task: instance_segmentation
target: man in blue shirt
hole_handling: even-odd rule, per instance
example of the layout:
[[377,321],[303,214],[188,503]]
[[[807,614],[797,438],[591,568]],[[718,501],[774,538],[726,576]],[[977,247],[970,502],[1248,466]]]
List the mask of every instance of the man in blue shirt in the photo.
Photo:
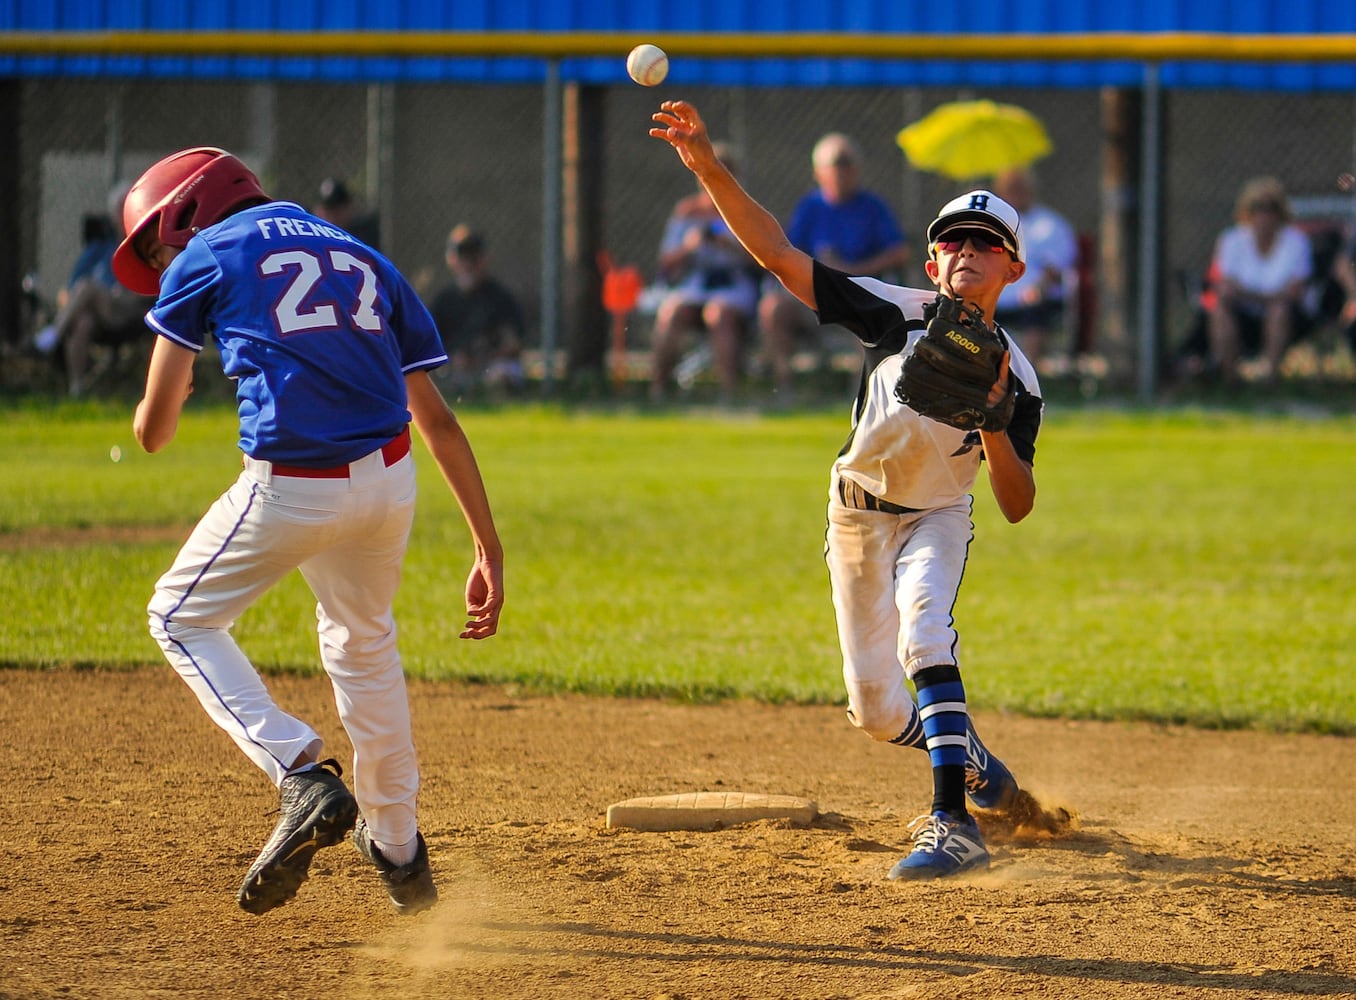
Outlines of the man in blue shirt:
[[[428,375],[448,360],[431,317],[409,284],[386,258],[344,230],[297,206],[271,200],[242,161],[218,148],[185,149],[153,165],[129,191],[123,212],[127,237],[113,254],[114,273],[132,291],[158,297],[146,320],[156,335],[143,398],[135,409],[134,434],[149,453],[170,443],[193,383],[193,362],[211,337],[227,376],[235,380],[244,471],[204,515],[157,586],[148,608],[151,634],[210,716],[281,791],[280,819],[237,894],[240,907],[257,916],[289,901],[306,878],[315,850],[337,844],[351,831],[359,852],[376,867],[397,913],[414,913],[432,906],[438,897],[415,809],[419,775],[392,608],[414,514],[415,476],[408,426],[412,420],[463,510],[476,553],[465,589],[467,620],[459,636],[475,640],[495,635],[503,600],[503,553],[477,464],[465,434]],[[260,595],[297,568],[316,597],[320,660],[334,687],[339,716],[353,744],[354,794],[345,787],[337,761],[321,760],[322,740],[313,727],[281,710],[230,633],[234,622]]]
[[[889,206],[880,197],[861,186],[861,154],[850,137],[836,132],[824,135],[813,148],[812,163],[816,186],[795,205],[786,232],[794,247],[827,265],[850,274],[898,280],[909,259],[909,248],[901,228]],[[759,305],[759,317],[766,355],[778,400],[785,405],[792,402],[793,381],[792,360],[798,337],[812,336],[817,348],[820,342],[818,321],[812,312],[785,291],[779,281],[767,279]]]
[[86,216],[83,248],[57,301],[58,310],[51,327],[37,334],[36,345],[44,353],[55,352],[64,369],[71,398],[80,397],[90,386],[92,348],[103,347],[115,352],[125,345],[149,339],[142,318],[154,299],[132,293],[118,282],[112,270],[112,257],[121,235],[122,203],[130,185],[121,183],[109,193],[107,214]]

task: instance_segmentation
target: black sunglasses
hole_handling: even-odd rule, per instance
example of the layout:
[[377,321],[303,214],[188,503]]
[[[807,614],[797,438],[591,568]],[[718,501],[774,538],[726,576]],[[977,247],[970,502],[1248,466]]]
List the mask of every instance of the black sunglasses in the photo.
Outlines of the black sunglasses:
[[982,247],[993,253],[1010,252],[1002,237],[986,230],[974,229],[957,229],[948,232],[933,243],[934,250],[949,253],[956,253],[960,251],[967,240],[973,241],[977,247]]

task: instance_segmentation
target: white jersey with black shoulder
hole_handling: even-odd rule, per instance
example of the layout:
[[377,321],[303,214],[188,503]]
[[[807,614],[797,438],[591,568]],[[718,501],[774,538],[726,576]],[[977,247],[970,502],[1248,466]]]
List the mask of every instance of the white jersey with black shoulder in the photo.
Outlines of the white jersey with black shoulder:
[[[864,348],[863,367],[852,416],[852,432],[833,465],[832,490],[838,492],[840,479],[891,505],[921,511],[954,504],[970,493],[977,477],[982,451],[980,433],[961,430],[922,416],[899,401],[893,392],[905,359],[926,329],[922,309],[936,298],[937,290],[900,287],[872,278],[851,276],[814,262],[814,285],[819,322],[841,325],[857,336]],[[997,328],[1010,353],[1009,370],[1017,389],[1015,412],[1007,431],[1018,457],[1034,463],[1035,443],[1044,410],[1035,368],[1003,329]]]

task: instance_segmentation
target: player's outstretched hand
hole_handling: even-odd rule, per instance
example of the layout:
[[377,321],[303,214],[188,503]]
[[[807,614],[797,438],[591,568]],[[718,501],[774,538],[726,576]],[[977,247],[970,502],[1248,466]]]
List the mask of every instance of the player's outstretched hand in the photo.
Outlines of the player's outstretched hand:
[[685,165],[696,173],[700,173],[699,167],[716,162],[716,157],[704,122],[695,106],[688,102],[679,100],[662,101],[660,111],[654,113],[651,118],[659,125],[648,130],[651,136],[667,141],[677,152]]
[[467,581],[465,596],[468,618],[464,629],[458,637],[468,639],[483,639],[496,635],[504,598],[502,563],[486,560],[478,560],[473,566]]

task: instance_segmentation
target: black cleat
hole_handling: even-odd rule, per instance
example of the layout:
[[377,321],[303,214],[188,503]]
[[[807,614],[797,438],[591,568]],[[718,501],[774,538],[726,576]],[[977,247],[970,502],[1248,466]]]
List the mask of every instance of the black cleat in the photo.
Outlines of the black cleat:
[[270,838],[249,870],[237,896],[241,908],[255,915],[261,915],[287,902],[306,879],[313,856],[318,849],[338,844],[353,827],[358,814],[357,802],[341,780],[342,769],[336,760],[329,759],[313,769],[289,775],[280,783],[281,817]]
[[400,915],[413,915],[431,907],[438,901],[438,892],[433,880],[425,841],[421,834],[417,834],[417,852],[415,858],[405,865],[394,865],[383,856],[372,841],[365,819],[360,818],[353,832],[353,842],[363,857],[376,866],[394,908]]

